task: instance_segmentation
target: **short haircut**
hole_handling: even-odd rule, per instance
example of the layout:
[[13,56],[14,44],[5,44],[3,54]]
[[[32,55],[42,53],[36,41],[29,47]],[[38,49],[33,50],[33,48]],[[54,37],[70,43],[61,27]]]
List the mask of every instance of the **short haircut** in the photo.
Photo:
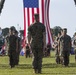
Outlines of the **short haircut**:
[[33,15],[35,16],[33,17],[39,17],[39,14],[37,13]]
[[10,27],[11,32],[12,31],[15,31],[16,30],[14,26]]
[[67,28],[62,29],[66,31],[67,31]]
[[66,32],[67,32],[67,28],[62,29]]
[[18,34],[18,32],[19,31],[15,30],[15,34]]

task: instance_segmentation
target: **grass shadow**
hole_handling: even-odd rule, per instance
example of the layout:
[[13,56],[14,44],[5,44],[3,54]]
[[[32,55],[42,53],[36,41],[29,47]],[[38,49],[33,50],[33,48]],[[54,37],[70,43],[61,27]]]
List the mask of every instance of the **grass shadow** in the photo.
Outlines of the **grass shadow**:
[[70,63],[69,67],[76,67],[76,63]]
[[[64,67],[60,64],[52,63],[46,63],[48,64],[44,64],[43,63],[42,68],[57,68],[62,67],[60,68]],[[21,69],[32,69],[32,64],[20,64],[16,66],[16,68]],[[0,64],[0,69],[8,69],[10,65],[8,64]],[[69,67],[76,67],[76,63],[71,63],[70,62]]]
[[[63,67],[63,65],[54,63],[46,63],[48,64],[43,64],[43,68],[56,68]],[[76,67],[76,63],[70,63],[68,67]]]
[[8,64],[0,64],[0,69],[6,69],[10,66]]
[[31,69],[32,67],[32,65],[30,64],[20,64],[16,67],[22,69]]
[[[15,67],[15,68],[22,69],[31,69],[32,67],[32,65],[30,64],[20,64],[16,66]],[[0,64],[0,69],[7,69],[11,66],[9,64]]]
[[46,63],[48,64],[43,64],[43,68],[55,68],[60,67],[60,64],[52,63]]

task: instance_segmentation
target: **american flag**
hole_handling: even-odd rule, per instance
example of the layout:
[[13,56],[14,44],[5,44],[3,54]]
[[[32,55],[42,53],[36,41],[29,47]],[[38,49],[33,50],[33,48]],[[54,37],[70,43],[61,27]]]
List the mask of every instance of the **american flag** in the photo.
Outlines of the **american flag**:
[[49,10],[50,0],[23,0],[24,8],[24,36],[28,37],[27,36],[27,30],[30,25],[34,22],[34,14],[37,13],[39,14],[39,18],[40,22],[44,24],[46,28],[46,41],[47,45],[48,43],[52,45],[53,42],[52,37],[50,30],[49,16]]

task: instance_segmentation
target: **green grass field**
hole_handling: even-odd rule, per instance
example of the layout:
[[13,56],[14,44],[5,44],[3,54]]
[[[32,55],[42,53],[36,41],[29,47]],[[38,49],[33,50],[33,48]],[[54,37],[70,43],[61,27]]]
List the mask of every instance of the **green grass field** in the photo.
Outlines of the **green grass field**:
[[[74,59],[74,55],[70,55],[70,62],[69,67],[65,67],[59,64],[58,66],[55,62],[55,58],[54,53],[53,51],[51,54],[51,57],[45,58],[43,58],[43,65],[42,70],[42,74],[39,75],[75,75],[76,75],[76,64]],[[20,61],[18,66],[15,66],[15,68],[11,69],[9,65],[9,60],[8,56],[0,56],[0,75],[36,75],[36,74],[34,74],[32,67],[32,58],[27,58],[26,60],[25,56],[20,56]],[[40,74],[37,74],[38,75]]]

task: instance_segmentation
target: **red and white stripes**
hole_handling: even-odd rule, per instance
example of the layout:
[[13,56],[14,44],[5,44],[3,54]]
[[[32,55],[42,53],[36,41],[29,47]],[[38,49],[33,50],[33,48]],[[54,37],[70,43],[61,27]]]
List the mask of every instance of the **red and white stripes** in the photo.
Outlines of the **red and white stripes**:
[[50,0],[45,0],[45,12],[44,10],[45,14],[44,17],[45,15],[45,23],[44,23],[46,27],[46,42],[50,44],[51,44],[52,47],[53,41],[50,28],[49,17],[49,10]]
[[39,13],[39,8],[24,8],[24,36],[27,36],[27,30],[30,25],[34,22],[34,15],[35,13]]
[[37,13],[39,14],[39,18],[40,22],[44,24],[46,28],[46,43],[48,43],[52,44],[53,43],[52,38],[52,36],[50,30],[49,16],[49,8],[50,0],[39,0],[39,4],[38,2],[39,6],[38,8],[26,8],[25,6],[24,11],[24,36],[28,37],[27,36],[27,30],[30,25],[34,22],[34,14]]

